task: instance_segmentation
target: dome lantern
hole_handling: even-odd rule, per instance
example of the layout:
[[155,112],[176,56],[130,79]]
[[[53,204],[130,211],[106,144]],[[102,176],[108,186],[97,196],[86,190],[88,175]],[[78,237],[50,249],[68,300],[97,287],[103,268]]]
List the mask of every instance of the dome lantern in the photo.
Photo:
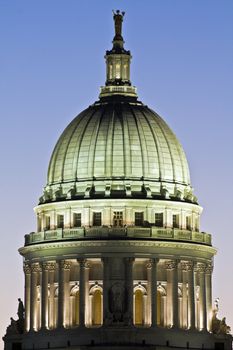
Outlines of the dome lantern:
[[126,12],[120,12],[118,9],[115,13],[113,10],[113,15],[115,30],[115,35],[113,39],[113,46],[111,50],[106,52],[105,58],[106,62],[106,81],[105,86],[101,88],[100,98],[102,98],[114,95],[121,95],[126,96],[137,97],[136,88],[131,85],[130,76],[130,65],[132,57],[130,51],[124,49],[124,41],[122,35],[122,26],[123,18]]

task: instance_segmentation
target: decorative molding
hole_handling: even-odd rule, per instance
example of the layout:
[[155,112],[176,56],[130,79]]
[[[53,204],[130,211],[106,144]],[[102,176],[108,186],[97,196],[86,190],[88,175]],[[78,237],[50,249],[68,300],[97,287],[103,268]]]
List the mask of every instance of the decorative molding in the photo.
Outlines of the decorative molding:
[[46,243],[38,244],[34,246],[26,246],[19,249],[20,254],[23,255],[36,251],[40,251],[53,249],[64,248],[75,248],[82,247],[80,248],[94,247],[98,248],[99,247],[110,247],[108,248],[115,247],[140,247],[165,248],[180,249],[184,249],[194,252],[192,251],[204,252],[204,253],[208,252],[212,255],[215,255],[217,251],[214,247],[204,245],[196,243],[171,242],[151,241],[136,241],[138,240],[130,241],[121,241],[117,240],[116,242],[108,240],[98,241],[94,241],[88,240],[90,241],[62,242],[58,242]]

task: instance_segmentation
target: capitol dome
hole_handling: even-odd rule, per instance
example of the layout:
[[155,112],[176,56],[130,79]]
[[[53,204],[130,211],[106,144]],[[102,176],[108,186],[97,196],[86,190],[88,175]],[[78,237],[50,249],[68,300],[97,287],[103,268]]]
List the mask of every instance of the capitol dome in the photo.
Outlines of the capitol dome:
[[124,49],[122,40],[113,40],[113,49],[106,52],[107,77],[105,86],[101,88],[100,99],[82,112],[69,124],[60,137],[55,147],[49,164],[47,184],[44,191],[44,195],[40,198],[40,203],[60,200],[75,199],[86,197],[94,198],[107,197],[121,198],[126,197],[139,197],[175,199],[196,202],[191,190],[188,164],[182,147],[174,134],[163,119],[156,113],[138,100],[135,87],[130,84],[130,52]]
[[107,76],[105,86],[101,87],[99,100],[79,114],[66,128],[57,142],[49,164],[47,184],[35,210],[37,226],[35,231],[25,235],[25,245],[18,250],[24,259],[25,287],[25,309],[20,299],[17,322],[13,318],[4,338],[5,350],[62,349],[86,350],[91,348],[96,350],[157,349],[231,349],[231,337],[227,334],[229,327],[225,326],[225,334],[218,334],[223,325],[217,318],[218,308],[212,308],[212,280],[213,260],[216,250],[212,245],[210,233],[200,231],[200,220],[202,209],[197,203],[190,184],[188,164],[183,150],[175,135],[161,117],[137,99],[136,89],[130,82],[130,52],[125,50],[121,30],[124,14],[117,10],[113,15],[115,30],[112,49],[105,54]]

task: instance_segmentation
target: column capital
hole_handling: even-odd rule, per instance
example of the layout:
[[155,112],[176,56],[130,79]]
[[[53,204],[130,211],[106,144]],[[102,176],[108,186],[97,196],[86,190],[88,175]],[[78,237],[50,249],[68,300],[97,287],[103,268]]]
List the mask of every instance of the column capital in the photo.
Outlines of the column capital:
[[56,262],[43,262],[42,266],[43,268],[43,270],[48,271],[54,271],[56,268]]
[[146,261],[146,268],[148,269],[150,269],[154,266],[152,265],[156,265],[159,261],[159,259],[157,258],[152,258]]
[[135,259],[134,257],[128,257],[124,259],[126,260],[124,261],[127,261],[129,263],[133,263]]
[[206,269],[206,264],[202,263],[197,263],[196,266],[196,271],[200,273],[205,273]]
[[25,274],[30,274],[31,272],[31,267],[29,263],[24,263],[23,269]]
[[213,264],[211,263],[207,263],[206,265],[206,269],[205,270],[206,274],[212,274],[213,270]]
[[32,273],[42,272],[40,271],[42,271],[41,264],[39,263],[34,263],[31,265],[31,269]]
[[72,262],[68,260],[60,260],[59,262],[62,269],[66,270],[70,270],[71,266],[72,266]]
[[182,262],[181,265],[181,269],[184,271],[192,271],[194,267],[194,262],[192,261],[188,261],[186,262]]
[[91,267],[91,265],[90,261],[87,261],[89,260],[83,258],[79,258],[78,260],[77,258],[78,264],[79,262],[80,267],[87,269]]
[[179,260],[166,260],[165,263],[165,268],[168,270],[172,270],[176,268],[177,268],[178,264],[179,264]]

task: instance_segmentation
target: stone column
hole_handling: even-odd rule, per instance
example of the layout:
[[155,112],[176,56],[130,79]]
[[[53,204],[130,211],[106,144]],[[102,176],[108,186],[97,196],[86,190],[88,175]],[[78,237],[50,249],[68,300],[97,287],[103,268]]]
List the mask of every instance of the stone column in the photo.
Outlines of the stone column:
[[49,265],[49,283],[50,287],[49,304],[49,328],[51,329],[55,328],[55,312],[54,301],[55,293],[54,280],[55,276],[56,262],[50,262]]
[[103,323],[107,325],[109,321],[108,319],[109,317],[109,301],[108,297],[109,289],[109,258],[105,257],[102,258],[103,268]]
[[207,328],[207,324],[206,305],[206,293],[205,276],[205,272],[206,268],[205,264],[203,264],[199,263],[198,266],[199,277],[200,285],[200,295],[199,299],[200,305],[200,326],[201,330],[206,330]]
[[133,324],[133,266],[134,258],[130,257],[131,258],[125,258],[125,280],[126,282],[125,283],[127,295],[127,303],[126,301],[127,308],[125,322],[126,324],[131,325]]
[[44,329],[48,329],[48,273],[49,265],[46,261],[42,266],[42,279],[41,298],[41,327]]
[[37,291],[38,275],[41,270],[39,263],[33,263],[31,266],[31,279],[30,298],[30,331],[36,331],[38,328],[38,318],[37,299]]
[[150,305],[151,321],[151,325],[152,327],[156,327],[157,325],[157,264],[159,260],[157,259],[150,259],[150,261],[148,265],[147,264],[147,268],[150,268],[150,278],[151,290]]
[[170,307],[170,325],[175,328],[179,326],[179,322],[178,316],[179,318],[178,311],[178,261],[176,260],[169,260],[171,261],[166,261],[165,266],[166,266],[167,274],[167,282],[170,288],[170,298],[167,300]]
[[207,330],[210,331],[212,327],[212,315],[213,317],[212,308],[212,276],[213,268],[212,263],[208,263],[206,267],[206,272],[205,276],[206,282],[206,302],[207,320]]
[[182,322],[181,324],[183,329],[187,329],[188,327],[188,307],[187,288],[187,267],[185,262],[183,262],[182,264],[181,262],[182,278]]
[[87,274],[89,271],[90,265],[86,259],[78,259],[79,264],[80,268],[79,293],[80,298],[79,313],[79,323],[81,327],[84,327],[85,325],[85,320],[86,302],[86,285],[88,281],[87,280]]
[[67,293],[67,289],[69,285],[69,273],[71,265],[71,262],[65,260],[61,260],[59,263],[59,280],[58,307],[58,327],[62,328],[68,326],[69,324],[67,317],[69,304],[69,301]]
[[28,263],[24,263],[25,282],[25,292],[24,296],[25,314],[25,330],[27,333],[30,329],[30,297],[31,279],[31,268],[29,264]]
[[188,274],[188,314],[189,324],[189,328],[194,329],[195,329],[195,292],[194,273],[194,265],[193,261],[190,261],[186,263],[186,270]]

